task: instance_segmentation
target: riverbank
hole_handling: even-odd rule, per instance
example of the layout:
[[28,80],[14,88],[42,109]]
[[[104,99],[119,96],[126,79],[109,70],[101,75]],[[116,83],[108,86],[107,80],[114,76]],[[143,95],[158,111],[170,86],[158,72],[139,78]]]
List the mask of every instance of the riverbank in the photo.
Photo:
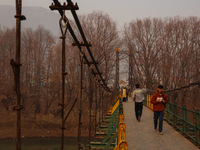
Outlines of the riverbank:
[[[60,148],[60,138],[28,138],[26,139],[22,139],[22,149],[29,150],[59,150]],[[66,149],[73,150],[77,150],[78,148],[78,141],[76,137],[73,137],[69,138],[65,138],[64,141],[64,148]],[[15,149],[16,145],[15,140],[10,140],[12,139],[7,140],[3,139],[5,140],[0,140],[0,149],[5,150],[11,150]],[[82,138],[82,144],[85,148],[87,145],[87,138]]]
[[[37,115],[36,119],[22,115],[21,124],[21,137],[24,138],[51,138],[60,137],[61,135],[61,121],[60,117],[55,117],[51,115]],[[14,113],[9,113],[9,115],[0,115],[1,118],[0,123],[0,139],[12,139],[16,138],[16,114]],[[67,121],[65,126],[66,128],[65,133],[65,137],[77,137],[78,129],[78,121],[74,120],[71,120]],[[84,123],[82,126],[82,136],[87,138],[88,134],[88,124]]]

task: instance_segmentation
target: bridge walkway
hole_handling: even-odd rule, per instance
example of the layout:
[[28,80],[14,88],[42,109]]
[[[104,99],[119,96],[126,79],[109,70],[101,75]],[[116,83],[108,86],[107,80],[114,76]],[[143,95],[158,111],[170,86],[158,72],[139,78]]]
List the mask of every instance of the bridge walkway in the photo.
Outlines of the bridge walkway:
[[126,140],[128,143],[129,150],[198,150],[198,147],[197,147],[193,144],[164,121],[163,126],[163,131],[164,135],[160,135],[159,133],[154,131],[153,124],[153,111],[144,106],[143,108],[143,112],[141,120],[141,123],[136,120],[134,108],[134,103],[131,97],[129,97],[127,102],[123,102],[123,107],[125,119],[126,129]]

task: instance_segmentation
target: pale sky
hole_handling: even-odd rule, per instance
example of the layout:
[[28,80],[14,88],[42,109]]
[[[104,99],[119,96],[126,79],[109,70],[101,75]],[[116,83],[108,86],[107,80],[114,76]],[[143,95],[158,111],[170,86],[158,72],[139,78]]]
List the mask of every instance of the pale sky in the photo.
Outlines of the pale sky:
[[[121,26],[123,26],[125,22],[126,23],[130,22],[132,20],[137,18],[156,17],[166,17],[181,16],[185,17],[190,16],[196,16],[200,17],[200,0],[72,0],[73,2],[77,2],[79,7],[77,14],[85,14],[90,13],[93,11],[97,11],[99,10],[104,12],[111,16],[111,18],[115,21]],[[43,7],[49,9],[49,5],[51,5],[52,1],[53,0],[22,0],[23,7],[24,6],[38,6]],[[0,5],[15,5],[15,1],[13,0],[0,0]],[[66,1],[64,0],[58,0],[62,3]]]

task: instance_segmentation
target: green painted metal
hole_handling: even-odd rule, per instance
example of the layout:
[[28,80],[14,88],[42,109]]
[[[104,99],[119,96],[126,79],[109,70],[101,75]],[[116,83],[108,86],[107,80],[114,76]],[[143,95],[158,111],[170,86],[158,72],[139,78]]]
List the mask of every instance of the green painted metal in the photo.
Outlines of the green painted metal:
[[113,128],[116,123],[118,123],[118,116],[115,120],[114,119],[112,123],[106,131],[105,133],[109,133],[109,131]]
[[106,142],[110,137],[116,130],[118,127],[118,123],[115,124],[115,125],[105,138],[103,139],[102,143],[106,143]]
[[[180,106],[175,103],[173,103],[169,102],[166,106],[165,112],[166,112],[165,120],[172,126],[177,130],[182,133],[185,137],[189,138],[195,144],[200,147],[200,115],[199,110],[193,111],[188,109],[184,106]],[[147,98],[145,95],[145,99],[143,103],[146,107],[147,105]]]
[[184,105],[182,108],[183,112],[182,110],[183,123],[183,134],[185,135],[187,131],[186,117],[186,107]]
[[119,115],[118,110],[119,112],[119,108],[118,106],[115,113],[114,111],[115,115],[111,118],[110,119],[110,120],[107,126],[108,126],[108,128],[106,132],[107,134],[109,132],[112,127],[113,127],[116,122],[118,122],[118,117]]
[[[103,144],[100,142],[91,142],[90,145],[91,148],[94,149],[102,149],[100,150],[104,149],[104,148],[107,144],[108,143]],[[110,148],[114,149],[115,145],[116,144],[111,143],[109,146],[109,148]]]
[[111,145],[116,139],[118,136],[118,132],[115,133],[115,134],[110,140],[104,148],[104,149],[108,150],[108,149]]
[[[114,145],[113,142],[117,137],[118,134],[117,133],[119,113],[120,106],[122,109],[122,103],[120,104],[119,105],[111,115],[106,115],[103,120],[103,122],[99,127],[99,128],[101,132],[101,133],[105,133],[103,134],[96,134],[97,137],[103,137],[103,138],[102,142],[94,142],[90,143],[90,145],[92,148],[109,149],[114,149],[115,146],[112,145]],[[113,107],[116,104],[117,100],[116,100],[114,104],[113,102]],[[108,144],[107,142],[108,140]],[[118,99],[119,101],[119,98]]]
[[181,132],[184,136],[192,140],[192,142],[198,146],[200,146],[200,115],[199,110],[193,111],[188,109],[184,106],[179,106],[175,103],[171,103],[169,102],[166,107],[166,109],[165,111],[167,115],[166,114],[165,120],[177,130]]
[[110,118],[110,120],[111,120],[117,116],[115,115],[119,115],[117,114],[119,110],[119,105],[112,114]]
[[109,126],[111,124],[114,119],[115,119],[118,114],[117,114],[119,109],[119,105],[111,115],[109,118],[110,119],[106,119],[104,116],[103,122],[105,123],[109,123]]
[[102,142],[91,142],[90,145],[93,148],[99,148],[108,150],[109,149],[114,149],[114,147],[115,147],[113,143],[117,138],[118,133],[117,130],[119,122],[119,114],[123,113],[123,106],[121,100],[118,98],[113,105],[114,106],[119,99],[119,105],[111,115],[106,115],[103,120],[103,122],[99,127],[100,131],[104,133],[103,136],[99,134],[97,134],[95,135],[99,137],[102,136],[103,138]]
[[197,146],[200,142],[200,130],[197,128],[200,128],[200,121],[199,123],[200,119],[200,117],[199,119],[200,115],[199,110],[196,110],[195,113],[195,122],[196,126],[195,130],[197,139],[196,138],[196,142]]

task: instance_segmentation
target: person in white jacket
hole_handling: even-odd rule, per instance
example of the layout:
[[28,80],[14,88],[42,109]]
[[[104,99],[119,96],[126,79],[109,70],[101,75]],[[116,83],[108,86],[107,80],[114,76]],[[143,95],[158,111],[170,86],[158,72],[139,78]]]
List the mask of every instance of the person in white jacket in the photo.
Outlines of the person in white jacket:
[[140,122],[142,114],[143,107],[144,95],[147,91],[146,89],[142,88],[141,88],[139,84],[134,85],[136,86],[136,88],[133,92],[133,99],[135,102],[135,112],[136,118],[138,121],[139,122]]

